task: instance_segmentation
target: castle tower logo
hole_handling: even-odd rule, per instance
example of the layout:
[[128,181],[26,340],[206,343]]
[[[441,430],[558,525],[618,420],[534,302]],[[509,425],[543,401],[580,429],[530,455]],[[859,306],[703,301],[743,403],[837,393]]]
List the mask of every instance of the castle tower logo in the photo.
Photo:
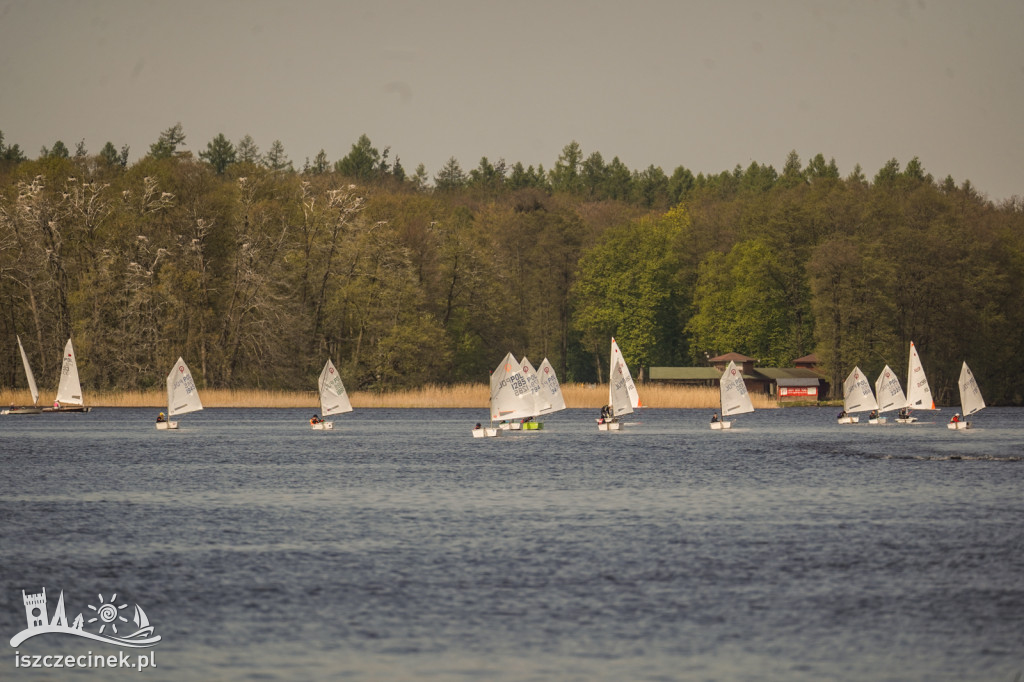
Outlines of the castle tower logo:
[[[46,591],[44,587],[39,594],[27,594],[22,591],[27,627],[10,639],[11,647],[17,647],[26,640],[37,635],[52,633],[77,636],[119,646],[138,648],[151,647],[161,641],[161,635],[154,635],[154,629],[141,607],[137,603],[133,612],[127,612],[127,603],[118,603],[116,592],[107,601],[101,593],[97,595],[98,603],[88,605],[89,612],[80,612],[70,626],[67,622],[63,590],[61,592],[52,618],[49,618]],[[131,620],[127,617],[126,613],[131,614]]]

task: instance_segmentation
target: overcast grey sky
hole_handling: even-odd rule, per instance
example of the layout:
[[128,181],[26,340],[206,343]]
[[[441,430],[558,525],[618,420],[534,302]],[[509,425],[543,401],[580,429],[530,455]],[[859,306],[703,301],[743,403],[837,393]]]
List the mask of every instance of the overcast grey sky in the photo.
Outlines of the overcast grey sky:
[[421,162],[432,177],[452,155],[468,172],[483,157],[551,168],[564,146],[576,139],[586,155],[598,150],[608,162],[616,155],[633,170],[658,165],[669,174],[680,164],[697,173],[716,173],[756,161],[780,169],[791,149],[805,162],[818,152],[835,159],[844,177],[859,163],[870,178],[892,157],[903,165],[916,155],[935,178],[967,179],[995,201],[1024,193],[1024,2],[1017,0],[812,1],[808,0],[642,0],[593,2],[549,0],[467,0],[334,2],[298,0],[92,0],[0,0],[0,130],[31,157],[60,138],[72,151],[81,139],[94,154],[108,141],[130,145],[132,161],[145,154],[161,132],[180,121],[194,154],[220,132],[235,142],[249,133],[264,152],[278,138],[297,168],[323,148],[332,162],[344,156],[363,132],[380,150],[389,145],[409,173]]

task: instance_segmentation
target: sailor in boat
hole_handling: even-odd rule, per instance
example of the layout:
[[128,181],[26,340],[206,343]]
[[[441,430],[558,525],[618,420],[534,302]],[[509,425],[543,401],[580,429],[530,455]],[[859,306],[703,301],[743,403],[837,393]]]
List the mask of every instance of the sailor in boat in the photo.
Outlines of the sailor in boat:
[[60,405],[59,400],[55,399],[54,402],[53,407],[55,410],[59,410],[60,409]]
[[310,419],[310,424],[313,425],[320,423],[324,420],[320,418],[315,413]]
[[481,423],[476,423],[474,430],[479,430],[482,428]]
[[711,419],[711,423],[715,423],[719,421],[719,418],[716,411],[716,413],[714,413]]
[[877,419],[878,415],[878,414],[877,410],[872,410],[869,414],[869,419]]
[[160,412],[157,417],[156,420],[157,423],[161,423],[165,421],[165,416],[163,412]]
[[905,407],[904,407],[899,410],[898,414],[898,418],[901,419],[905,419],[909,418],[909,410]]
[[841,419],[847,416],[847,413],[844,408],[837,416],[837,419]]
[[955,413],[953,417],[950,419],[951,423],[956,423],[960,422],[960,417],[959,413]]

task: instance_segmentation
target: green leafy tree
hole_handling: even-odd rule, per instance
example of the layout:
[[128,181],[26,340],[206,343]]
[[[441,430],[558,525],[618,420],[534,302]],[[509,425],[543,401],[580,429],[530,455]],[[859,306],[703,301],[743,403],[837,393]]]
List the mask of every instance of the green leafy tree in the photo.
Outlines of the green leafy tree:
[[247,133],[238,143],[236,150],[236,159],[238,163],[253,164],[258,164],[260,160],[260,156],[259,149],[254,139]]
[[680,252],[690,217],[684,208],[678,207],[657,219],[644,219],[606,231],[595,246],[584,252],[580,259],[575,283],[572,288],[574,304],[573,325],[582,335],[582,341],[600,367],[599,378],[607,378],[607,367],[602,366],[610,338],[614,335],[631,366],[640,367],[671,360],[681,338],[679,303],[687,298],[679,286]]
[[446,163],[435,177],[434,180],[435,187],[438,192],[447,193],[453,192],[461,188],[466,184],[467,180],[466,176],[459,163],[454,157],[450,157]]
[[280,140],[274,140],[263,160],[263,165],[272,171],[279,172],[292,170],[292,162],[288,159],[283,146]]
[[351,148],[349,154],[335,163],[335,171],[344,176],[363,182],[367,182],[375,178],[379,165],[382,161],[381,153],[372,144],[367,135],[363,134]]
[[209,163],[217,174],[220,175],[224,173],[228,167],[237,162],[237,155],[233,144],[220,132],[212,141],[207,144],[207,149],[199,153],[199,157]]
[[186,137],[183,131],[182,123],[178,122],[175,125],[161,133],[156,143],[150,146],[150,155],[157,159],[170,158],[176,152],[178,147],[184,144]]
[[583,157],[581,148],[578,142],[573,141],[564,147],[558,159],[549,174],[549,180],[552,191],[569,194],[574,196],[582,194],[584,187],[584,183],[581,171]]

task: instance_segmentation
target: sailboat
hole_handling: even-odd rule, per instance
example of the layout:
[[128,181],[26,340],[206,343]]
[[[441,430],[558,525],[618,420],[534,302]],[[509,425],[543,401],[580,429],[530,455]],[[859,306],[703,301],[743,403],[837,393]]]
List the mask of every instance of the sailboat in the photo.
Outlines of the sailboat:
[[920,357],[912,340],[910,346],[908,367],[907,396],[906,408],[897,419],[897,423],[906,424],[916,422],[918,418],[911,416],[911,409],[926,410],[936,410],[935,405]]
[[353,409],[341,378],[331,360],[329,358],[318,378],[319,399],[321,408],[320,413],[321,420],[317,421],[310,420],[311,428],[315,430],[333,430],[333,422],[322,419],[330,415],[351,412]]
[[492,372],[490,379],[489,413],[491,416],[491,420],[489,426],[482,426],[479,422],[472,431],[473,438],[498,437],[502,430],[494,425],[495,403],[495,392],[497,387],[495,377],[496,372]]
[[850,413],[868,410],[876,410],[878,406],[866,376],[856,366],[844,382],[844,416],[838,417],[838,423],[845,424],[858,423],[859,418],[850,414]]
[[618,419],[619,416],[632,413],[634,409],[641,406],[638,393],[628,367],[614,338],[612,338],[611,343],[609,382],[609,406],[611,416],[598,419],[598,430],[611,431],[621,430],[621,424]]
[[57,391],[55,403],[53,408],[43,408],[48,412],[89,412],[92,407],[85,407],[84,403],[74,351],[70,337],[64,349],[62,360],[61,375]]
[[742,369],[736,365],[734,361],[731,360],[720,378],[720,395],[722,419],[710,422],[710,427],[714,430],[731,429],[733,422],[724,419],[725,417],[754,411],[753,406],[742,375]]
[[971,422],[964,419],[986,407],[975,377],[964,361],[958,383],[961,401],[962,418],[954,417],[955,421],[950,421],[947,425],[950,430],[962,430],[971,428]]
[[566,405],[560,387],[556,374],[549,360],[545,357],[538,369],[538,376],[540,380],[543,395],[548,405],[547,409],[541,412],[544,414],[556,412],[566,409]]
[[12,405],[10,409],[4,411],[3,414],[40,414],[43,410],[37,406],[39,393],[27,356],[20,340],[20,336],[16,336],[29,389],[33,400],[33,406],[27,406],[15,407]]
[[[906,397],[894,372],[886,365],[876,380],[875,385],[875,393],[878,406],[877,410],[878,414],[895,409],[906,408]],[[869,422],[871,423],[885,423],[887,418],[879,416]]]
[[543,428],[543,423],[534,420],[540,415],[550,411],[551,406],[542,388],[541,382],[537,372],[525,355],[519,365],[530,390],[530,397],[534,403],[530,414],[521,421],[521,430],[539,430]]
[[503,430],[521,430],[522,425],[520,421],[524,418],[534,416],[535,404],[532,391],[519,363],[510,351],[491,375],[491,420],[496,421]]
[[156,428],[160,430],[178,429],[178,421],[170,421],[171,417],[204,409],[190,371],[180,356],[166,378],[168,403],[167,421],[156,422]]

